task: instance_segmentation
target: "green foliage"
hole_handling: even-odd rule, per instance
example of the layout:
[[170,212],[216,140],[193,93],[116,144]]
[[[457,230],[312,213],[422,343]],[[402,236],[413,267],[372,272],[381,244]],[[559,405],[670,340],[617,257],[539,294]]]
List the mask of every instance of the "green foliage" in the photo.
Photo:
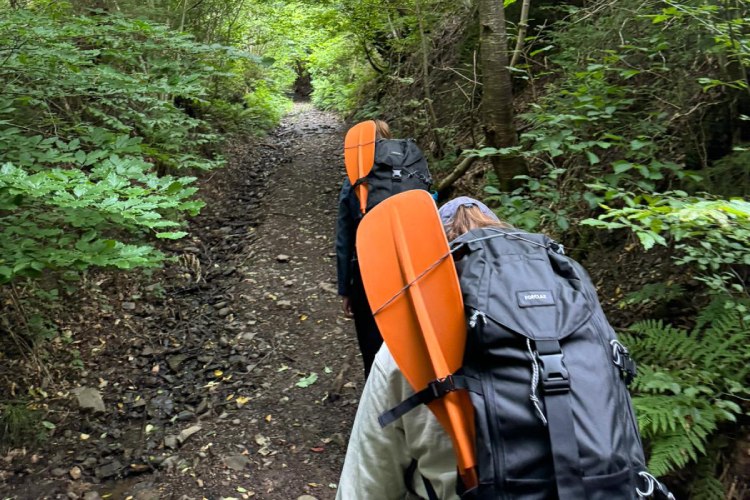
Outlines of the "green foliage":
[[245,95],[244,100],[247,106],[247,109],[244,114],[244,118],[249,120],[253,123],[261,130],[267,130],[277,125],[285,112],[289,110],[290,104],[290,100],[276,93],[264,82],[260,82],[253,91]]
[[[35,444],[42,440],[46,434],[44,429],[48,429],[48,426],[43,425],[41,412],[32,408],[26,404],[18,402],[0,403],[0,443],[10,446],[14,446]],[[46,424],[51,425],[47,421]]]
[[[637,10],[614,4],[583,10],[556,24],[543,55],[554,63],[553,69],[563,77],[547,85],[542,96],[521,117],[531,127],[520,137],[534,174],[526,179],[527,188],[506,195],[526,197],[531,203],[514,203],[521,210],[535,205],[546,207],[538,223],[549,229],[563,229],[560,225],[574,228],[595,209],[623,192],[649,193],[694,185],[701,180],[681,159],[707,166],[706,152],[695,143],[705,139],[705,132],[687,128],[683,119],[701,109],[706,87],[701,79],[722,79],[726,66],[717,65],[708,53],[743,61],[736,52],[746,50],[728,43],[742,32],[746,2],[739,2],[721,19],[716,9],[705,2],[667,2],[671,7],[665,10],[663,2],[648,1],[640,4]],[[747,169],[732,169],[733,176],[741,176]],[[682,134],[675,137],[675,125],[680,125]],[[583,39],[588,50],[580,50]]]
[[[725,200],[712,197],[692,197],[683,192],[671,192],[663,194],[635,195],[631,193],[623,193],[618,198],[626,203],[623,208],[604,207],[607,211],[597,219],[587,219],[583,224],[610,229],[627,228],[637,235],[643,247],[647,250],[656,244],[667,245],[669,237],[678,252],[675,258],[676,264],[692,266],[701,273],[701,279],[714,291],[746,296],[748,292],[745,284],[738,273],[743,266],[750,265],[750,253],[747,248],[750,237],[750,203],[740,199]],[[739,312],[747,313],[743,306]]]
[[678,284],[667,282],[669,283],[652,283],[644,285],[640,290],[628,294],[620,303],[620,307],[625,307],[636,304],[653,303],[665,303],[683,296],[685,292],[684,288]]
[[[638,375],[633,387],[635,394],[633,399],[642,433],[650,448],[649,468],[655,475],[662,476],[701,459],[707,452],[707,444],[724,422],[735,422],[743,410],[738,402],[750,395],[750,331],[738,312],[734,309],[708,308],[700,320],[701,326],[689,331],[673,327],[658,321],[645,321],[634,324],[621,338],[638,362]],[[726,298],[717,298],[717,303],[723,303]]]
[[[229,69],[258,67],[257,58],[228,47],[196,43],[191,37],[148,22],[111,15],[91,17],[73,15],[62,5],[56,10],[17,10],[0,18],[0,46],[3,55],[0,78],[5,84],[0,96],[0,226],[5,236],[0,243],[0,284],[25,276],[37,276],[45,270],[82,270],[90,266],[112,266],[125,269],[157,265],[163,256],[147,242],[152,238],[181,238],[184,215],[195,215],[203,204],[193,199],[195,178],[184,174],[194,170],[208,170],[222,164],[220,156],[205,156],[219,139],[208,123],[195,115],[219,88],[228,89],[238,76]],[[257,126],[270,126],[279,117],[268,112],[268,103],[257,97],[247,111]]]

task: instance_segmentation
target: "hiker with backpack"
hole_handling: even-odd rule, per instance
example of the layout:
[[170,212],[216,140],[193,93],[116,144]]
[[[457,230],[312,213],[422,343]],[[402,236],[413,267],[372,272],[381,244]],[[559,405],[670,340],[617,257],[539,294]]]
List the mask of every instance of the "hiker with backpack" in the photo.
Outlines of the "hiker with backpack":
[[[345,178],[338,199],[338,214],[336,228],[336,251],[338,294],[342,297],[342,307],[345,315],[354,319],[356,333],[367,379],[375,356],[382,344],[382,338],[372,314],[363,286],[355,249],[357,227],[364,216],[379,203],[393,194],[413,189],[429,189],[431,180],[424,155],[412,139],[393,139],[388,124],[380,119],[361,123],[357,125],[373,125],[374,137],[364,140],[365,143],[374,141],[374,157],[371,164],[366,166],[368,173],[353,181]],[[359,198],[360,193],[366,193],[363,199]]]
[[[459,498],[488,499],[612,499],[653,498],[674,499],[666,488],[647,471],[637,425],[625,384],[635,375],[635,365],[605,319],[594,288],[582,267],[564,255],[562,247],[546,236],[519,231],[498,220],[494,213],[480,202],[463,196],[446,204],[438,211],[449,239],[461,287],[467,320],[467,338],[462,368],[452,375],[432,382],[415,394],[386,346],[378,352],[358,408],[337,493],[337,499]],[[457,463],[448,434],[426,405],[456,390],[468,390],[475,415],[475,453],[478,484],[467,491],[456,472]]]

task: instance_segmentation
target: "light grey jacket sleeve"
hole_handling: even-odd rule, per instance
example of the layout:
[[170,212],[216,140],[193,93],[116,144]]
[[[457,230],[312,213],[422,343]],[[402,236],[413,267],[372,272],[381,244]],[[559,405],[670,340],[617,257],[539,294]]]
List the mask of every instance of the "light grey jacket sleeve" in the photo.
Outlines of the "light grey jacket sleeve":
[[349,442],[344,465],[338,487],[336,499],[341,500],[398,500],[416,497],[408,493],[404,474],[413,459],[417,460],[417,469],[410,483],[422,499],[427,497],[421,476],[428,479],[441,499],[456,499],[456,464],[450,440],[429,409],[423,406],[415,409],[397,421],[382,429],[377,421],[379,415],[395,406],[413,393],[384,344],[377,355],[371,372],[363,391]]

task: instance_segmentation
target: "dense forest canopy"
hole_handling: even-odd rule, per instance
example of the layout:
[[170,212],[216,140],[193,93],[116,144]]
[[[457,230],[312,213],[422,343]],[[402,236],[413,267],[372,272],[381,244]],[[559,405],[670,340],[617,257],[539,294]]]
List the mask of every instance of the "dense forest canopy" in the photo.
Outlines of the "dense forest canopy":
[[[3,297],[0,327],[9,357],[49,349],[44,340],[59,335],[43,304],[64,300],[91,268],[153,268],[169,257],[157,241],[184,238],[188,220],[203,207],[195,182],[207,171],[222,167],[226,140],[263,133],[275,127],[295,99],[309,99],[316,107],[339,112],[352,120],[385,117],[400,135],[415,137],[428,153],[443,197],[462,192],[477,193],[512,225],[561,237],[581,260],[603,248],[615,256],[655,255],[659,280],[624,282],[613,300],[622,310],[623,340],[640,364],[633,397],[654,473],[671,479],[694,498],[725,498],[735,486],[729,471],[740,450],[734,443],[747,435],[750,388],[750,251],[750,2],[746,0],[532,1],[358,0],[292,1],[252,0],[2,0],[0,4],[0,279]],[[0,434],[8,439],[13,435],[6,420]]]

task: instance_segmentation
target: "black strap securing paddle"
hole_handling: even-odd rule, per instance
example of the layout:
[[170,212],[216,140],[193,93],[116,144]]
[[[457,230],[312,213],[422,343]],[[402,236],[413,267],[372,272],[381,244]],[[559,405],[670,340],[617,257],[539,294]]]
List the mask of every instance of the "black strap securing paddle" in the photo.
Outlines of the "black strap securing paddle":
[[444,396],[449,393],[457,390],[464,389],[478,394],[482,394],[481,383],[477,380],[468,378],[462,375],[450,375],[444,378],[435,380],[429,383],[426,388],[416,393],[399,404],[395,407],[385,412],[377,418],[381,428],[385,427],[407,413],[420,405],[429,403]]

